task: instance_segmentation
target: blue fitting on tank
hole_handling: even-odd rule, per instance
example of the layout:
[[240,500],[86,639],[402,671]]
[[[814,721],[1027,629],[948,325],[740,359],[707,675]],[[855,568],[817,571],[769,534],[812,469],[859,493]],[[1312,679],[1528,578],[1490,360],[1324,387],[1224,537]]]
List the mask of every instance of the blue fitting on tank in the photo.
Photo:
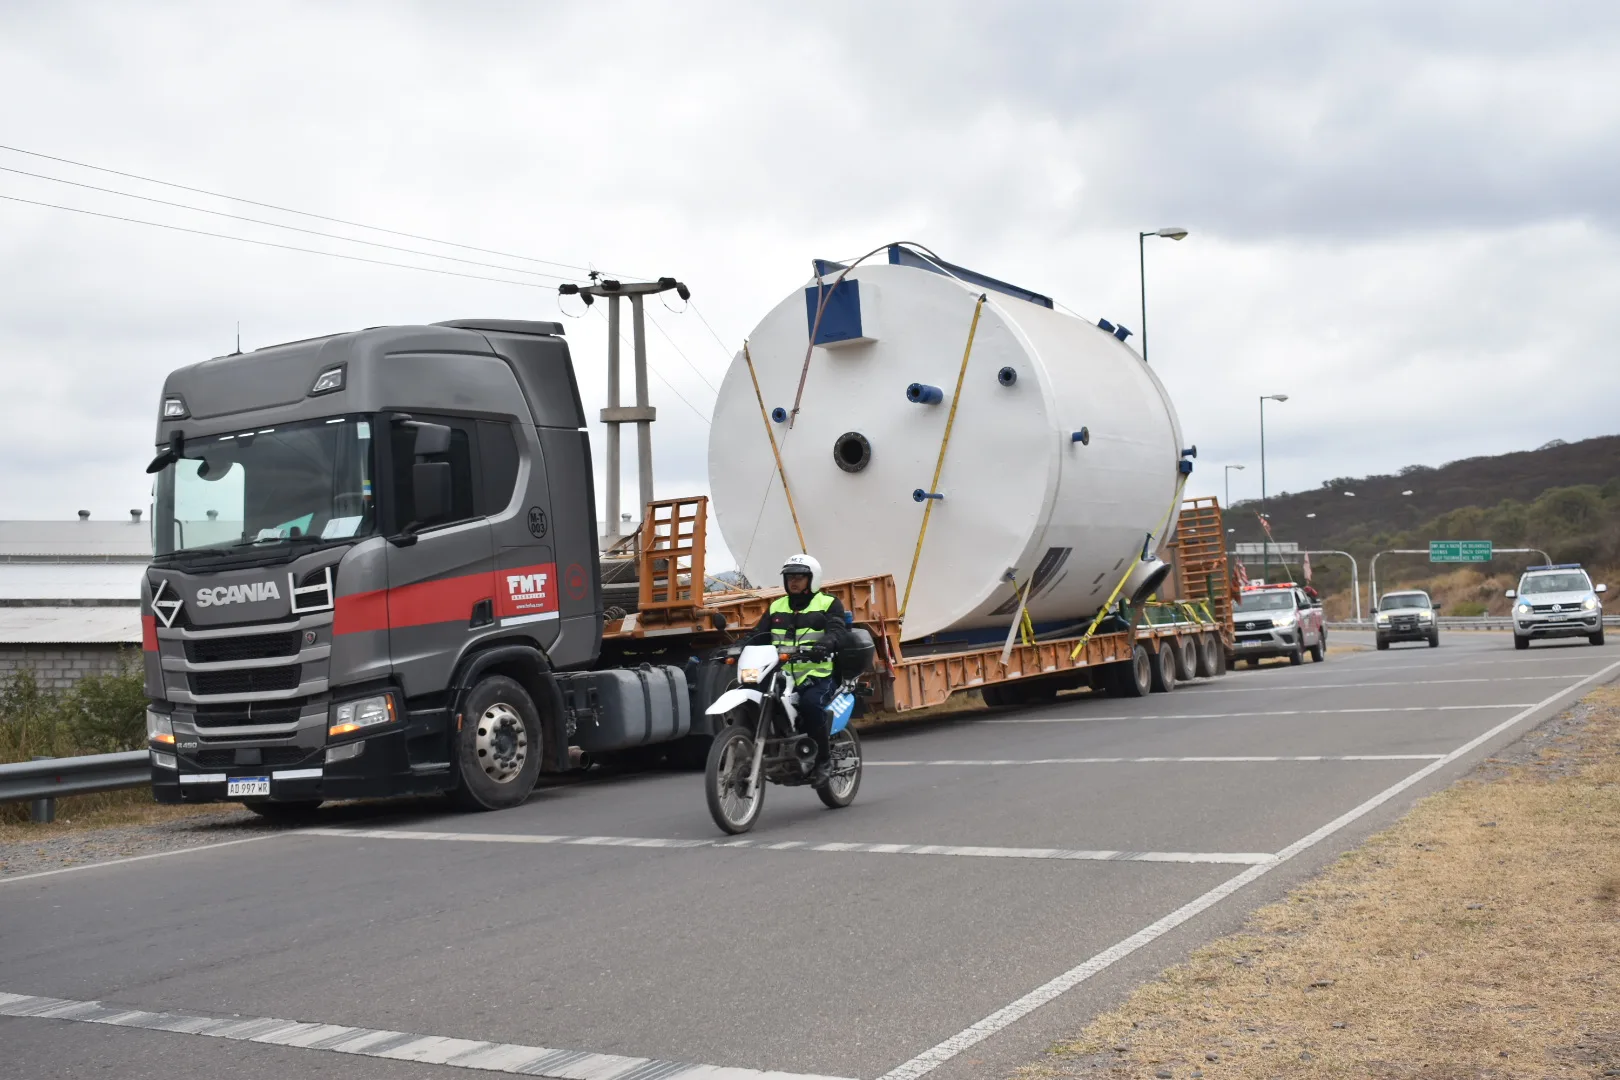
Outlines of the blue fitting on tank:
[[915,501],[920,503],[926,500],[943,500],[945,496],[941,493],[928,492],[923,489],[919,488],[914,490],[912,497]]
[[938,404],[943,400],[943,391],[939,388],[928,384],[918,383],[913,383],[908,385],[906,392],[907,400],[913,403],[929,405]]
[[1097,324],[1099,328],[1108,333],[1113,334],[1115,331],[1115,326],[1109,320],[1100,318]]
[[1132,335],[1132,331],[1122,325],[1116,325],[1113,331],[1113,335],[1123,343],[1127,338]]
[[1072,433],[1070,442],[1076,442],[1085,445],[1089,445],[1090,435],[1088,427],[1084,427]]
[[1005,366],[1000,369],[997,376],[999,384],[1005,387],[1013,386],[1016,382],[1018,377],[1017,371],[1012,366]]
[[1193,462],[1188,459],[1184,458],[1179,461],[1178,465],[1180,474],[1186,476],[1191,475],[1193,471]]
[[777,423],[784,423],[788,418],[788,413],[783,407],[777,407],[772,410],[770,415],[772,420]]
[[1198,455],[1198,451],[1196,445],[1181,450],[1181,456],[1184,458],[1196,458]]

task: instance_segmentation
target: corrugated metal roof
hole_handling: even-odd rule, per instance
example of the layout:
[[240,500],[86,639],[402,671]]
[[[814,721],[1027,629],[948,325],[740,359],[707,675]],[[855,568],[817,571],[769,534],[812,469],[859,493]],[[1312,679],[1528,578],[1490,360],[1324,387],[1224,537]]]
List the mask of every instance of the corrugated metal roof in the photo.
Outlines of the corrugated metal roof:
[[0,562],[0,601],[31,600],[139,600],[141,578],[146,570],[146,564],[133,562]]
[[127,519],[122,520],[30,521],[24,520],[0,521],[0,559],[8,556],[69,558],[76,557],[149,559],[152,551],[150,522]]
[[74,644],[105,643],[138,645],[142,639],[139,607],[0,607],[0,644]]

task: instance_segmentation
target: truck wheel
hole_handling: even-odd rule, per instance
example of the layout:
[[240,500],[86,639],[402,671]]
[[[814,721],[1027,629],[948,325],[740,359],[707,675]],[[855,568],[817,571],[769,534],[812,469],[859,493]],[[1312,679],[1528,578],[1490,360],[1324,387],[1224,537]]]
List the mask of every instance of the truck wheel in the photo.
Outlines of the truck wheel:
[[1198,639],[1191,635],[1177,640],[1176,667],[1176,676],[1179,681],[1187,682],[1198,676]]
[[502,676],[491,676],[479,681],[464,701],[457,741],[460,783],[453,796],[464,809],[483,811],[509,808],[523,803],[531,793],[540,771],[543,744],[538,712],[529,694],[515,680]]
[[1176,656],[1178,649],[1173,639],[1160,640],[1154,655],[1154,659],[1151,669],[1151,691],[1165,693],[1172,692],[1176,685]]
[[1600,628],[1596,634],[1589,635],[1589,640],[1592,645],[1601,647],[1604,643],[1604,631]]
[[1220,647],[1217,639],[1212,634],[1203,634],[1198,637],[1196,646],[1197,656],[1196,676],[1208,678],[1218,676]]
[[1440,641],[1438,631],[1435,631],[1429,636],[1428,641],[1430,647],[1435,648],[1439,647]]
[[1515,648],[1521,650],[1527,650],[1530,646],[1530,638],[1528,637],[1515,634],[1514,639]]
[[310,822],[314,817],[323,800],[306,800],[275,802],[265,801],[244,803],[247,809],[271,822],[289,825]]
[[994,708],[1003,706],[1007,703],[1002,687],[998,685],[987,685],[981,688],[981,696],[986,706]]
[[1291,666],[1298,666],[1303,664],[1305,652],[1305,648],[1302,641],[1288,656],[1289,662]]
[[1325,661],[1326,651],[1325,634],[1319,636],[1318,640],[1310,649],[1311,656],[1313,663],[1321,663]]
[[1376,649],[1383,652],[1389,648],[1389,641],[1383,637],[1377,637],[1376,642]]
[[1134,645],[1131,659],[1127,663],[1112,665],[1117,668],[1116,681],[1118,696],[1136,698],[1147,696],[1153,688],[1153,660],[1145,644],[1139,642]]

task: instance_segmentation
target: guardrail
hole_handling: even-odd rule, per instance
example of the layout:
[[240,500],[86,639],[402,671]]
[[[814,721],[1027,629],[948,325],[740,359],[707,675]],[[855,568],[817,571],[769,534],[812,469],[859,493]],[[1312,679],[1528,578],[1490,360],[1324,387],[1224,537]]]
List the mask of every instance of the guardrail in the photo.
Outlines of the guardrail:
[[[1512,622],[1510,618],[1485,616],[1475,617],[1451,616],[1441,616],[1438,621],[1441,629],[1466,630],[1498,630],[1507,631],[1512,629]],[[1362,623],[1337,621],[1327,623],[1328,630],[1361,631],[1373,631],[1376,627],[1371,619]],[[1620,615],[1605,615],[1602,622],[1605,627],[1620,627]]]
[[0,764],[0,802],[32,801],[32,821],[44,823],[55,820],[55,798],[71,795],[95,793],[144,786],[151,782],[150,757],[146,750],[62,758],[44,758],[26,762]]

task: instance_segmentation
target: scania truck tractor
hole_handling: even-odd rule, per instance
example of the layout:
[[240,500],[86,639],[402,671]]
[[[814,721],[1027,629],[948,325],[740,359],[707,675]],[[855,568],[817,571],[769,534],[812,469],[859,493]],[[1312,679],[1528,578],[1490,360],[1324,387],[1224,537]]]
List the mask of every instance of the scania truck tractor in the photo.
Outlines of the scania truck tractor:
[[604,645],[591,453],[569,349],[556,323],[467,319],[432,325],[373,328],[220,357],[173,371],[161,394],[155,459],[154,556],[142,586],[143,642],[153,785],[159,802],[238,800],[267,817],[296,817],[326,800],[446,792],[472,809],[503,809],[527,799],[540,772],[568,769],[571,749],[601,755],[667,745],[699,760],[710,735],[688,683],[703,683],[693,641],[664,643],[640,656]]

